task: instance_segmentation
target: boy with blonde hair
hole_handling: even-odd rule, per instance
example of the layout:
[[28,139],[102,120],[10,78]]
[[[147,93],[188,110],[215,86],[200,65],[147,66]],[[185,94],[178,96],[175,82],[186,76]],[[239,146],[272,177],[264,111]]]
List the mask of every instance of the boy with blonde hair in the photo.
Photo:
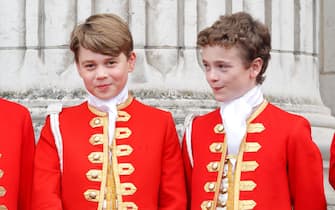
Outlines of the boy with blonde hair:
[[[136,55],[133,49],[133,42],[131,34],[126,23],[116,15],[108,14],[98,14],[87,18],[85,22],[77,26],[72,32],[70,47],[74,54],[78,72],[82,79],[88,92],[88,100],[79,105],[62,109],[59,115],[59,119],[52,114],[47,119],[37,146],[35,162],[35,169],[33,209],[71,210],[80,209],[91,210],[95,209],[154,210],[182,210],[186,208],[186,199],[184,181],[183,167],[179,143],[173,119],[170,113],[143,104],[134,98],[128,91],[127,85],[128,73],[134,70]],[[53,126],[52,122],[56,122],[60,126]]]

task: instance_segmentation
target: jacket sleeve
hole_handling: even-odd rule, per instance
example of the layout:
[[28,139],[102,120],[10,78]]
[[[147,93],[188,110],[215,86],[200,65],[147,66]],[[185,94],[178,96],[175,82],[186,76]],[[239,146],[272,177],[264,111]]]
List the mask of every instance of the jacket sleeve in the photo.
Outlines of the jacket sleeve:
[[331,145],[330,150],[330,157],[329,174],[329,182],[333,188],[334,190],[335,188],[335,134],[334,134]]
[[23,210],[31,210],[31,195],[33,175],[33,163],[35,144],[34,129],[33,129],[31,117],[28,110],[25,113],[23,120],[22,133],[21,155],[20,160],[21,165],[20,168],[21,168],[19,188],[19,196],[18,209]]
[[62,206],[60,188],[60,181],[61,177],[59,161],[58,155],[53,136],[51,130],[50,125],[50,121],[49,117],[48,117],[44,126],[42,129],[40,137],[36,147],[34,162],[34,168],[33,191],[33,201],[32,203],[33,209],[54,210],[62,210]]
[[316,145],[313,141],[311,135],[311,127],[307,120],[303,118],[298,118],[294,123],[288,138],[288,145],[287,149],[288,159],[288,175],[292,206],[294,210],[326,210],[326,204],[323,181],[323,169],[321,153]]
[[171,114],[169,115],[167,123],[167,127],[164,144],[162,164],[161,182],[160,186],[159,205],[159,210],[186,210],[186,200],[185,183],[183,163],[182,161],[181,154],[180,144],[178,138],[175,126]]

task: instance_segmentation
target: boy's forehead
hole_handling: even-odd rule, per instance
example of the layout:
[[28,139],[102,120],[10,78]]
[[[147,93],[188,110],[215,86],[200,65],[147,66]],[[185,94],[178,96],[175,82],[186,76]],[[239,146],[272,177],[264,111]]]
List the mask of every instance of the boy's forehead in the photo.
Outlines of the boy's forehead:
[[203,47],[201,47],[200,46],[199,51],[201,54],[212,53],[216,53],[221,54],[234,53],[240,51],[234,46],[230,47],[226,47],[222,45],[207,45]]
[[116,58],[120,56],[123,52],[120,52],[120,53],[116,55],[116,54],[107,53],[103,52],[99,52],[98,50],[86,48],[82,46],[80,46],[78,52],[79,56],[83,54],[83,53],[87,55],[88,54],[97,54],[108,57],[112,58]]
[[242,60],[241,54],[239,49],[236,47],[230,47],[228,48],[220,45],[217,45],[213,46],[207,46],[199,49],[200,54],[203,61],[210,62],[225,62],[229,63],[229,62]]

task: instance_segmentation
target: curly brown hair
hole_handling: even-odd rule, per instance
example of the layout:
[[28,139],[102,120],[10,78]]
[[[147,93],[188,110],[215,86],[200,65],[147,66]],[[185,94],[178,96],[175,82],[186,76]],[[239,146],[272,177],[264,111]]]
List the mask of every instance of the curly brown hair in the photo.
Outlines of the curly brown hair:
[[85,20],[85,22],[76,26],[73,30],[71,34],[70,43],[70,48],[73,53],[75,57],[75,61],[78,62],[78,51],[80,46],[81,46],[94,52],[106,55],[117,56],[121,53],[123,53],[128,57],[133,50],[133,39],[130,31],[126,22],[116,15],[112,14],[97,14],[91,16]]
[[213,25],[199,32],[197,38],[197,46],[201,48],[202,47],[218,45],[228,48],[235,46],[240,49],[242,60],[247,68],[253,60],[258,57],[262,59],[263,61],[262,69],[256,79],[257,84],[261,84],[265,78],[264,74],[268,65],[270,59],[271,43],[271,36],[269,32],[268,27],[264,24],[256,20],[249,14],[245,12],[239,12],[229,15],[224,15],[219,18]]

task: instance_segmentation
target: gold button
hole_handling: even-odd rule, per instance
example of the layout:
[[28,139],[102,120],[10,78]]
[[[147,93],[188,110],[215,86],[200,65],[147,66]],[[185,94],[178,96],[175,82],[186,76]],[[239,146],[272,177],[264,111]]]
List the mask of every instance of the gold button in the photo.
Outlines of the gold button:
[[211,191],[213,191],[215,188],[215,183],[211,183],[208,185],[208,189]]
[[94,120],[94,124],[97,125],[99,125],[101,121],[100,120],[99,118],[98,118]]
[[96,171],[93,171],[91,175],[91,176],[93,179],[97,179],[99,175],[100,174]]
[[220,126],[219,124],[217,128],[218,130],[220,132],[224,131],[224,127],[221,123]]
[[217,162],[213,162],[215,163],[212,163],[212,168],[213,170],[217,170],[219,165]]
[[215,145],[215,150],[217,151],[221,151],[222,148],[222,144],[221,143],[217,143],[216,147]]
[[212,207],[212,202],[208,201],[210,202],[208,202],[207,201],[206,208],[209,209]]
[[220,134],[224,132],[224,126],[221,124],[217,124],[214,128],[214,132]]
[[2,186],[0,186],[0,197],[3,197],[6,193],[6,189]]
[[97,196],[96,192],[89,192],[89,196],[91,199],[95,199]]
[[0,210],[8,210],[7,206],[3,205],[0,205]]
[[94,136],[94,142],[97,143],[101,140],[101,137],[99,136]]
[[97,161],[98,160],[100,160],[101,155],[99,154],[94,154],[93,159]]
[[0,170],[0,178],[2,178],[4,174],[4,172],[1,168]]
[[2,153],[0,153],[0,159],[2,157]]

